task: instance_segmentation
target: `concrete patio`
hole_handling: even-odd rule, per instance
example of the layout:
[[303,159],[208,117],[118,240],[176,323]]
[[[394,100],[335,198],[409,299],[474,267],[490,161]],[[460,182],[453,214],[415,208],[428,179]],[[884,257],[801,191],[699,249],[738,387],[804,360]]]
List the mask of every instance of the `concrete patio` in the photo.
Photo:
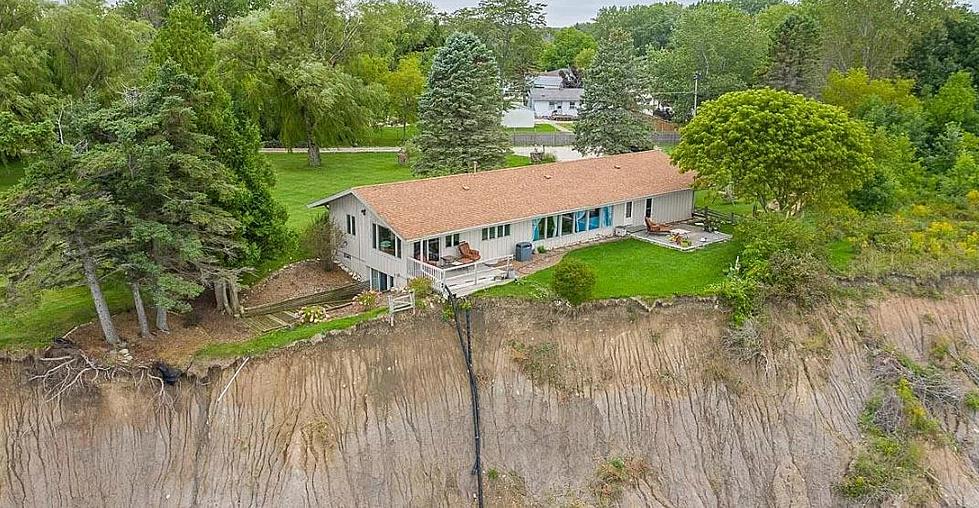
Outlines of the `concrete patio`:
[[668,248],[681,251],[690,251],[702,248],[712,244],[723,242],[732,239],[731,235],[717,231],[709,232],[705,231],[702,222],[691,221],[691,222],[672,224],[670,233],[654,234],[647,232],[645,228],[629,231],[630,236],[634,238]]

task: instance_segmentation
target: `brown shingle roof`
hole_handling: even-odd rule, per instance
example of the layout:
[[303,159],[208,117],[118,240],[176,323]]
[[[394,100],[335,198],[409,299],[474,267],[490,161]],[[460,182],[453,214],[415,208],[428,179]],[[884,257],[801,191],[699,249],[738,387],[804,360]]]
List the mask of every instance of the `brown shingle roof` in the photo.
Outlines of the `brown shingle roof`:
[[404,239],[411,240],[494,224],[512,222],[537,216],[616,203],[690,188],[694,179],[694,173],[680,173],[664,152],[651,151],[598,158],[407,181],[353,188],[352,192],[368,205]]

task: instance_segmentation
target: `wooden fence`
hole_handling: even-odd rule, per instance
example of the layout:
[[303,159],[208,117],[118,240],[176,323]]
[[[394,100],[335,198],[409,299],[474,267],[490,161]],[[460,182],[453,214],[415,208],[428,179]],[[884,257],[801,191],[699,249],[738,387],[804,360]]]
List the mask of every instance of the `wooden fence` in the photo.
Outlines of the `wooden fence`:
[[369,288],[369,282],[360,282],[315,294],[267,304],[244,308],[242,312],[243,317],[257,316],[295,309],[311,305],[338,304],[350,302],[354,297]]
[[733,212],[725,213],[719,212],[706,207],[702,208],[694,208],[693,215],[695,217],[709,220],[716,223],[736,225],[741,220],[741,216]]

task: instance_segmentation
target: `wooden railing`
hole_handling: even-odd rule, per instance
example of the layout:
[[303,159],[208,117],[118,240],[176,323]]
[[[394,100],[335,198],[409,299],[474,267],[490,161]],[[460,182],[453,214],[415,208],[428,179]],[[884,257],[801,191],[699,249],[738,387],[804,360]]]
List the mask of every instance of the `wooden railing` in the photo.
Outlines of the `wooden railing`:
[[250,307],[245,307],[242,313],[243,317],[264,315],[287,310],[295,309],[311,305],[337,304],[348,303],[357,295],[369,288],[369,282],[359,282],[353,284],[311,295]]
[[709,209],[707,206],[703,208],[694,208],[693,216],[698,218],[707,219],[713,222],[727,224],[735,225],[743,218],[734,212],[724,213]]
[[512,256],[505,256],[484,261],[448,267],[439,267],[428,264],[415,259],[409,259],[409,273],[410,277],[426,276],[433,281],[433,288],[445,293],[448,288],[470,285],[474,286],[479,284],[481,279],[500,270],[508,272],[512,265]]

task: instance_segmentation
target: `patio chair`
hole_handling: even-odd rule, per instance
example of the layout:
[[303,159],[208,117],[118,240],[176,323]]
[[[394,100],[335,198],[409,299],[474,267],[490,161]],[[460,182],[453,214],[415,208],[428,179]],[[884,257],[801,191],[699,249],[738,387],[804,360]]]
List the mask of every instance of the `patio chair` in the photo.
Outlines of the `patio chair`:
[[663,224],[659,224],[655,222],[650,218],[646,216],[645,221],[646,227],[646,231],[651,234],[666,234],[670,233],[670,226]]
[[460,260],[464,263],[473,263],[477,261],[481,258],[479,251],[471,248],[468,242],[461,242],[458,247],[460,255]]

